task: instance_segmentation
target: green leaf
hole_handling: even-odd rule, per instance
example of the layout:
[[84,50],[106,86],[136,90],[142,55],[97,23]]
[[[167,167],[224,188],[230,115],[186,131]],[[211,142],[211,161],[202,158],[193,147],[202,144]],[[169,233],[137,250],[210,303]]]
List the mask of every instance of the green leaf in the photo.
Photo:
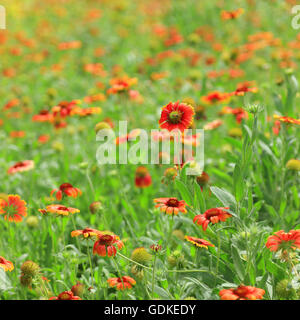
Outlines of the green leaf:
[[[195,182],[194,184],[195,196],[198,203],[198,205],[200,212],[205,212],[206,210],[206,205],[204,196],[202,191],[201,190],[200,186]],[[196,204],[193,205],[196,207]]]
[[225,207],[229,207],[233,209],[236,209],[237,204],[235,199],[232,194],[225,190],[217,187],[211,187],[210,189],[213,194],[222,202]]
[[238,251],[234,245],[231,246],[231,247],[233,262],[238,276],[240,281],[243,282],[245,277],[245,272],[243,263],[238,252]]
[[175,181],[175,186],[176,188],[180,193],[183,199],[184,200],[185,200],[188,205],[192,206],[193,204],[192,196],[189,190],[185,184],[181,181],[177,179]]

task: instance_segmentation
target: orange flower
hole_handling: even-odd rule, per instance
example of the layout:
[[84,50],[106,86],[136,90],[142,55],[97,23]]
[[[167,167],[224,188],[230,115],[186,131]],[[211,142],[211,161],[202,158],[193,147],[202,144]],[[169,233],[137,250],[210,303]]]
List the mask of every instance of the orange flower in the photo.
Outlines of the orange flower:
[[133,140],[140,135],[141,130],[139,129],[133,129],[129,134],[117,137],[115,141],[116,145],[118,145],[122,143],[126,143],[125,142]]
[[37,122],[51,122],[53,119],[53,115],[47,110],[41,110],[38,114],[33,116],[32,119],[32,121]]
[[7,199],[8,200],[0,199],[0,214],[5,214],[4,219],[9,221],[9,223],[13,221],[17,223],[22,221],[22,217],[26,217],[27,215],[27,211],[26,202],[23,200],[21,200],[20,196],[16,195],[8,195]]
[[210,242],[203,239],[198,238],[189,236],[185,236],[185,239],[189,242],[196,246],[196,247],[208,249],[208,246],[213,247],[214,247],[214,245],[210,243]]
[[204,130],[212,130],[217,128],[223,124],[223,121],[219,119],[217,119],[204,125]]
[[93,249],[93,253],[94,255],[98,254],[98,255],[103,257],[107,255],[108,257],[115,256],[117,252],[117,248],[113,245],[117,245],[118,249],[123,249],[124,245],[122,241],[121,242],[118,236],[100,232],[97,236],[98,236],[98,239],[95,243]]
[[259,90],[255,87],[250,87],[251,84],[252,86],[252,82],[248,81],[238,84],[237,88],[234,92],[230,93],[230,95],[243,96],[247,92],[249,92],[255,93]]
[[129,88],[138,82],[138,79],[136,78],[130,78],[127,76],[123,76],[123,77],[111,79],[110,82],[110,83],[112,87],[107,90],[107,94],[115,94],[123,92],[129,90]]
[[224,20],[230,20],[238,18],[238,17],[244,13],[244,9],[243,8],[239,8],[233,11],[226,11],[224,9],[221,13],[221,18]]
[[80,212],[80,210],[75,208],[69,207],[64,206],[59,204],[53,204],[48,206],[47,205],[46,209],[39,209],[39,213],[40,211],[43,215],[44,214],[50,213],[62,216],[67,216],[70,214],[74,214]]
[[[118,290],[131,289],[133,284],[134,286],[136,283],[136,281],[132,278],[129,276],[123,276],[121,281],[121,278],[109,278],[107,281],[111,288],[112,287],[116,287],[117,289]],[[123,280],[123,284],[122,282]],[[123,285],[124,283],[124,287]]]
[[186,202],[183,200],[179,201],[177,198],[173,197],[174,198],[160,198],[154,199],[154,202],[158,204],[155,205],[155,207],[160,207],[160,211],[170,215],[178,215],[179,212],[186,213],[187,213],[187,211],[185,207],[186,206]]
[[7,260],[3,257],[0,256],[0,268],[3,268],[5,272],[6,271],[10,271],[11,272],[14,268],[13,263]]
[[232,216],[231,214],[224,210],[224,209],[228,210],[230,208],[228,207],[221,207],[217,208],[213,208],[208,210],[203,213],[205,214],[196,215],[192,221],[198,225],[202,225],[203,230],[206,231],[207,227],[209,223],[213,223],[214,224],[219,222],[220,221],[224,222],[228,218]]
[[77,40],[78,41],[74,40],[76,41],[64,42],[63,42],[58,45],[58,49],[61,50],[76,49],[81,48],[82,44],[81,41]]
[[38,138],[38,142],[42,144],[44,144],[48,142],[50,138],[50,135],[46,134],[42,135],[41,134]]
[[69,183],[65,183],[61,185],[60,185],[59,189],[53,189],[50,194],[51,197],[56,191],[56,199],[60,201],[62,199],[63,195],[67,195],[65,196],[70,197],[76,198],[82,194],[82,191],[79,189],[74,187],[70,184]]
[[10,137],[15,138],[24,138],[26,134],[24,131],[13,131],[11,132],[10,133]]
[[271,251],[277,251],[282,250],[291,249],[295,250],[296,248],[300,249],[300,230],[292,230],[287,233],[286,233],[282,230],[275,232],[275,234],[269,237],[267,241],[266,246]]
[[194,108],[190,105],[176,101],[178,102],[173,103],[171,102],[162,108],[161,118],[160,118],[159,122],[160,128],[165,129],[169,131],[171,131],[175,129],[179,129],[182,132],[186,129],[191,125],[193,121],[193,117],[195,113]]
[[147,168],[142,166],[141,166],[136,169],[135,182],[136,187],[143,188],[150,186],[152,183],[151,175],[149,173]]
[[236,122],[240,124],[243,118],[247,119],[248,117],[248,113],[242,108],[232,108],[228,106],[225,106],[221,111],[219,114],[221,115],[226,114],[231,114],[235,116],[236,120]]
[[9,168],[7,173],[10,174],[14,174],[18,172],[23,172],[28,171],[34,168],[34,162],[31,160],[23,160],[25,161],[18,162],[14,164],[14,165]]
[[73,292],[71,291],[65,291],[61,293],[56,297],[52,297],[48,300],[83,300],[78,296],[74,296]]
[[280,116],[275,114],[274,117],[274,119],[277,119],[282,122],[287,123],[300,125],[300,119],[295,119],[291,117],[284,116]]
[[95,229],[90,228],[86,228],[82,230],[76,230],[71,232],[71,236],[74,237],[81,236],[85,239],[89,238],[96,237],[101,234],[101,232]]
[[265,290],[258,288],[257,288],[250,286],[246,286],[240,285],[238,288],[234,289],[235,288],[228,289],[224,289],[219,292],[219,294],[221,298],[221,300],[258,300],[263,299],[263,295],[265,294]]
[[203,97],[200,99],[205,103],[209,104],[220,103],[228,102],[230,99],[230,94],[226,93],[222,93],[218,91],[214,91]]

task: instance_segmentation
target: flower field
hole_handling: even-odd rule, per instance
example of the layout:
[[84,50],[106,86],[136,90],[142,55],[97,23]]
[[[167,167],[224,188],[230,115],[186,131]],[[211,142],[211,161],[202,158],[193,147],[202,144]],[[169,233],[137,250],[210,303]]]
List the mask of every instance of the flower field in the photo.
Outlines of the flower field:
[[[222,0],[141,0],[137,1],[121,0],[46,0],[3,0],[0,4],[0,19],[5,16],[6,28],[0,30],[0,265],[0,300],[300,300],[300,93],[299,88],[300,40],[294,8],[296,1]],[[185,146],[176,153],[175,146]],[[112,137],[109,144],[103,137]],[[125,122],[127,131],[120,130]],[[168,141],[170,148],[163,148]]]

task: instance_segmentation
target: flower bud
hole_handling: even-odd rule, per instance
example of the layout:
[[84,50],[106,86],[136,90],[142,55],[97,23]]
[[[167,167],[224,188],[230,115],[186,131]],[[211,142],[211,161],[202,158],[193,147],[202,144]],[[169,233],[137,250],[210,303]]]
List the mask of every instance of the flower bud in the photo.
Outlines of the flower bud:
[[184,266],[184,262],[185,262],[184,256],[179,250],[175,250],[169,257],[168,255],[168,262],[171,267],[175,267],[176,266],[180,268],[182,268]]
[[277,283],[276,288],[276,294],[277,294],[279,298],[287,299],[289,300],[293,298],[296,298],[296,290],[293,288],[291,286],[288,279],[284,279]]
[[145,249],[147,248],[141,247],[133,250],[131,257],[132,260],[136,262],[141,264],[145,264],[149,263],[152,259],[152,255]]
[[264,107],[260,105],[256,104],[250,104],[252,105],[248,105],[245,107],[246,111],[248,111],[250,113],[254,114],[262,112],[264,109]]
[[32,277],[28,275],[25,275],[23,272],[20,277],[20,282],[22,286],[30,288],[32,285]]
[[185,237],[184,233],[180,230],[179,229],[175,229],[172,233],[172,235],[179,239],[180,240],[184,240],[185,238]]
[[85,290],[85,288],[84,284],[83,284],[79,282],[77,282],[76,285],[72,286],[71,290],[75,296],[77,296],[82,297]]
[[22,264],[21,269],[22,273],[26,276],[34,277],[35,276],[39,273],[40,269],[39,265],[34,262],[29,260],[30,261],[26,261]]
[[137,265],[133,265],[131,269],[131,273],[135,276],[136,279],[142,280],[144,276],[144,272],[142,267],[140,267]]
[[291,159],[287,162],[286,167],[287,169],[296,171],[300,171],[300,160],[296,159]]
[[98,131],[106,129],[110,130],[111,128],[111,126],[106,122],[100,122],[96,124],[94,129],[97,134],[98,132]]
[[96,202],[92,202],[89,207],[90,212],[93,214],[99,213],[103,208],[102,203],[99,201],[94,201]]
[[37,227],[39,223],[39,221],[38,217],[34,216],[31,216],[26,219],[26,223],[29,228],[33,228],[32,229]]
[[229,136],[233,137],[234,138],[241,138],[242,136],[242,129],[237,127],[235,128],[231,128],[228,132]]

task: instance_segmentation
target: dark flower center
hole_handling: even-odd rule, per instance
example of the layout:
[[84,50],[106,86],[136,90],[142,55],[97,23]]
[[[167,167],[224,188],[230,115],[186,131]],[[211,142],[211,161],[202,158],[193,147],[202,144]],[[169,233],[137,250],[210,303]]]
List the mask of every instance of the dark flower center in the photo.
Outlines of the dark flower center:
[[178,111],[172,111],[169,115],[169,121],[173,124],[177,124],[181,121],[182,115],[183,114]]
[[172,207],[178,207],[179,203],[180,202],[176,199],[174,198],[170,198],[172,199],[169,199],[167,203],[166,202],[167,206]]

